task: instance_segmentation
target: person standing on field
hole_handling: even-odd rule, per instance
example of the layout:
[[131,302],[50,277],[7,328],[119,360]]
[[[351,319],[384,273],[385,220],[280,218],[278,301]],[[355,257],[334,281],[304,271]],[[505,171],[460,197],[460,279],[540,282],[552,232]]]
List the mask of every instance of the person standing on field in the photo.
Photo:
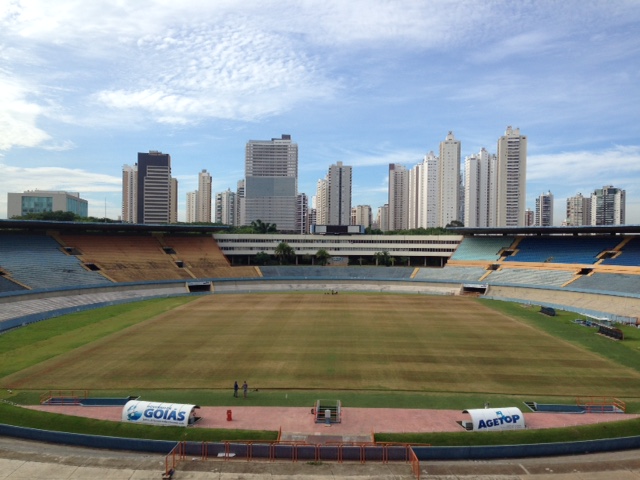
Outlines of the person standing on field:
[[247,398],[248,388],[248,386],[246,380],[245,380],[242,386],[243,390],[244,399],[245,398]]
[[234,383],[234,397],[238,398],[238,392],[239,386],[238,388],[238,383],[236,380]]

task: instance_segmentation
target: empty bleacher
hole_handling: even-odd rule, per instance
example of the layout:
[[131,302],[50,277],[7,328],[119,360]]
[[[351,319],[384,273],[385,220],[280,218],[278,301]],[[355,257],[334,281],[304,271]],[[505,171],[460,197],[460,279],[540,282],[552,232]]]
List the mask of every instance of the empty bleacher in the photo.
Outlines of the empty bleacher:
[[526,236],[520,241],[514,254],[505,259],[509,262],[559,263],[570,264],[593,264],[599,260],[598,255],[605,251],[613,250],[620,242],[620,237],[603,236]]
[[602,261],[602,265],[623,266],[640,266],[640,238],[632,237],[620,250],[621,253],[614,258],[608,258]]
[[149,281],[158,280],[190,279],[194,278],[189,272],[177,265],[172,257],[165,252],[157,239],[150,235],[82,235],[62,234],[58,236],[65,246],[75,248],[81,252],[79,256],[83,263],[96,265],[107,276],[117,282]]
[[164,248],[169,248],[176,253],[172,255],[176,261],[182,261],[185,268],[192,273],[195,278],[250,278],[257,277],[257,272],[255,268],[248,266],[231,267],[229,262],[220,249],[212,235],[201,236],[191,236],[165,235],[156,237]]
[[413,279],[420,281],[433,281],[442,282],[446,281],[455,282],[477,282],[487,273],[484,267],[476,267],[470,266],[466,267],[462,266],[447,266],[443,268],[420,268],[418,272],[414,275]]
[[451,258],[452,261],[496,261],[500,259],[500,251],[510,247],[514,240],[514,236],[496,236],[494,237],[469,237],[464,239],[453,254]]
[[634,275],[610,273],[594,273],[596,274],[582,276],[571,284],[572,289],[588,290],[598,292],[610,292],[634,294],[636,295],[640,294],[640,275]]
[[504,268],[500,270],[492,271],[483,281],[489,284],[501,284],[562,287],[566,283],[574,278],[574,272],[557,270],[532,269],[508,268]]
[[75,256],[69,255],[62,251],[59,244],[51,237],[44,235],[11,233],[0,235],[0,266],[10,278],[32,289],[50,289],[61,288],[71,285],[103,285],[111,282],[98,273],[85,269]]
[[0,311],[0,331],[19,326],[24,319],[33,316],[46,318],[47,313],[65,310],[79,310],[94,305],[107,305],[131,301],[137,301],[150,298],[163,297],[185,294],[185,287],[181,284],[169,284],[165,285],[157,285],[152,287],[138,288],[132,287],[125,290],[118,289],[101,291],[81,294],[67,295],[61,293],[57,296],[50,296],[34,298],[29,295],[14,298],[10,301],[2,301]]
[[0,292],[7,292],[25,290],[25,287],[22,286],[8,279],[1,275],[0,276]]
[[385,280],[390,279],[409,280],[414,271],[414,267],[387,267],[365,266],[335,267],[323,266],[268,266],[260,267],[263,278],[301,278],[358,279]]

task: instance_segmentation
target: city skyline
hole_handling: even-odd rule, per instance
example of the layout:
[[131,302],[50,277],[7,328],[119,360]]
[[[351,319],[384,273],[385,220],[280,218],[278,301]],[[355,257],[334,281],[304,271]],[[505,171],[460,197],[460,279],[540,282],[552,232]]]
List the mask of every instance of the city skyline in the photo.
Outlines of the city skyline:
[[498,139],[509,124],[527,134],[526,208],[534,209],[536,195],[550,190],[554,195],[554,224],[565,219],[566,199],[610,185],[626,190],[626,223],[640,225],[640,110],[640,79],[636,68],[640,61],[640,10],[635,2],[439,2],[334,1],[316,2],[216,2],[210,5],[186,0],[178,6],[152,1],[127,6],[98,1],[79,6],[66,0],[22,2],[7,1],[0,8],[0,218],[7,218],[7,193],[37,190],[78,192],[89,201],[90,216],[117,218],[122,214],[122,166],[135,163],[136,153],[157,150],[172,155],[172,175],[179,181],[179,221],[186,220],[186,193],[198,189],[198,172],[205,169],[211,174],[213,192],[233,191],[244,176],[244,147],[248,141],[290,134],[300,147],[298,192],[311,196],[330,165],[340,162],[353,167],[353,205],[370,205],[374,211],[387,202],[389,163],[413,168],[452,131],[461,143],[461,160],[484,149],[496,155]]

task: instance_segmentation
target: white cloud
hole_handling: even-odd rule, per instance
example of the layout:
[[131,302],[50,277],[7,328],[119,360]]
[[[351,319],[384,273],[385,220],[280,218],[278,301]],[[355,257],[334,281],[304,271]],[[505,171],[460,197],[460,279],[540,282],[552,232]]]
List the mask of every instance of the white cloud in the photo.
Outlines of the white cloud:
[[28,99],[28,89],[0,74],[0,150],[7,150],[15,146],[26,147],[38,146],[51,138],[47,133],[39,128],[36,123],[38,118],[43,112],[43,108]]
[[137,60],[136,74],[128,87],[102,90],[95,95],[98,100],[111,108],[147,110],[161,123],[187,124],[207,117],[251,121],[290,109],[300,101],[329,96],[335,87],[335,83],[322,77],[312,59],[298,52],[289,39],[251,28],[239,18],[224,25],[211,27],[203,25],[187,30],[173,30],[156,37],[147,36],[133,53]]
[[22,192],[28,190],[45,190],[79,192],[121,192],[122,182],[121,178],[80,169],[73,169],[58,167],[19,167],[0,164],[0,176],[3,180],[3,187],[9,192]]
[[[575,186],[586,185],[592,185],[594,189],[606,185],[613,185],[624,189],[626,184],[635,188],[637,182],[631,178],[640,175],[640,146],[633,145],[629,146],[616,146],[606,150],[598,151],[582,151],[530,156],[527,161],[527,181],[539,183],[547,182],[557,184],[559,179],[563,179],[560,183],[568,189]],[[633,185],[628,184],[632,181]]]

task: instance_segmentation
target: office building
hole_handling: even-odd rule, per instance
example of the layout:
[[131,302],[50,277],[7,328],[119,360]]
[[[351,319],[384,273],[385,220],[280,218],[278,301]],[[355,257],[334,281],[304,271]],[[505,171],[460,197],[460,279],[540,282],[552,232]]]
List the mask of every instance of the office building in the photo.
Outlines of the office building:
[[7,218],[20,217],[30,214],[36,214],[59,211],[72,213],[80,217],[88,217],[88,201],[81,198],[79,193],[73,193],[61,191],[46,191],[34,190],[21,193],[8,193],[7,198]]
[[536,198],[535,205],[535,225],[537,226],[544,227],[553,226],[553,207],[554,209],[553,195],[549,190],[547,193],[543,193]]
[[326,179],[327,179],[328,197],[327,201],[328,213],[328,225],[349,225],[351,213],[352,181],[352,167],[343,165],[342,161],[330,166]]
[[[123,184],[132,185],[136,192],[125,191],[123,187],[123,220],[138,223],[177,223],[177,208],[178,184],[177,180],[171,177],[170,155],[157,151],[149,151],[149,153],[138,153],[138,161],[135,167],[135,174],[130,166],[123,167]],[[134,185],[129,183],[130,178],[135,178]],[[130,214],[131,208],[135,208],[135,215]],[[132,195],[136,200],[131,201]]]
[[447,135],[444,141],[440,142],[440,152],[438,166],[438,217],[436,226],[440,227],[444,227],[459,219],[459,196],[460,176],[461,142],[455,139],[454,133],[450,131]]
[[591,196],[591,225],[625,225],[626,195],[625,190],[611,186],[604,186],[603,188],[595,190]]
[[515,227],[524,225],[524,214],[526,206],[526,171],[527,149],[527,137],[520,134],[520,130],[509,126],[503,136],[498,140],[497,153],[497,166],[498,170],[497,179],[497,227]]
[[260,220],[265,223],[275,224],[278,230],[294,232],[298,224],[297,214],[298,208],[297,186],[298,174],[298,145],[292,141],[290,135],[282,135],[280,139],[274,138],[269,141],[251,140],[246,144],[245,157],[245,183],[243,213],[243,223],[248,226],[253,221]]

